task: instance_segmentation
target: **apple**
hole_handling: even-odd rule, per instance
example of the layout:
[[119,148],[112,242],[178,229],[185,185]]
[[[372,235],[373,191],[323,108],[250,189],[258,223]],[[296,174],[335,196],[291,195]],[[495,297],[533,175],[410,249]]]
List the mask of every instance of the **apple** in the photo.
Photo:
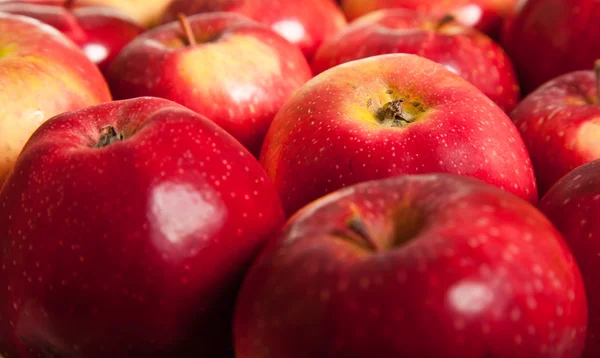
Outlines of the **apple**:
[[32,136],[0,193],[0,250],[3,256],[0,274],[0,352],[5,358],[46,356],[67,357],[232,357],[231,326],[235,297],[245,271],[273,232],[282,226],[283,214],[277,194],[260,165],[238,142],[211,121],[182,106],[164,99],[142,97],[97,105],[82,110],[64,113],[46,122]]
[[534,174],[529,156],[516,128],[505,113],[478,89],[440,64],[416,55],[406,54],[388,54],[365,58],[339,65],[319,74],[304,85],[282,107],[269,128],[260,156],[260,160],[281,196],[286,213],[290,215],[313,200],[338,189],[355,183],[405,174],[445,172],[471,176],[502,188],[532,202],[538,200]]
[[600,16],[600,2],[593,0],[529,0],[523,2],[506,22],[501,41],[504,48],[513,60],[521,81],[522,88],[526,94],[531,92],[544,83],[563,74],[580,70],[586,70],[592,67],[595,60],[600,58],[600,49],[597,45],[600,40],[600,24],[597,20]]
[[472,83],[497,104],[507,113],[515,107],[520,95],[517,79],[511,61],[501,48],[487,36],[475,29],[456,22],[451,15],[439,18],[404,9],[386,9],[376,11],[357,19],[337,35],[326,41],[319,49],[312,60],[312,71],[316,74],[342,63],[371,56],[390,53],[410,53],[425,57],[439,63]]
[[98,69],[84,54],[78,47],[57,30],[38,21],[24,16],[0,13],[0,100],[3,104],[0,108],[0,186],[5,180],[25,142],[37,127],[43,122],[54,115],[111,100],[111,96],[106,83]]
[[0,12],[17,14],[35,18],[58,29],[82,48],[90,60],[99,66],[104,73],[111,62],[119,51],[130,41],[145,30],[115,9],[103,7],[84,7],[74,8],[75,0],[64,1],[64,6],[48,5],[43,5],[32,3],[18,3],[14,2],[0,3]]
[[544,194],[555,182],[575,168],[583,164],[600,158],[600,149],[597,142],[598,134],[600,134],[600,100],[598,96],[600,85],[600,61],[597,61],[595,70],[577,71],[562,75],[546,83],[527,96],[510,115],[521,134],[528,149],[535,171],[540,195]]
[[505,17],[508,15],[519,0],[425,0],[350,0],[342,0],[341,5],[348,19],[353,20],[370,12],[381,9],[392,8],[402,8],[414,10],[433,16],[441,17],[451,13],[456,17],[458,21],[468,26],[473,26],[495,38],[499,35]]
[[173,0],[165,13],[163,22],[175,21],[179,13],[190,15],[200,13],[220,11],[229,11],[239,13],[269,26],[289,41],[299,46],[309,60],[323,41],[339,32],[347,24],[344,15],[337,5],[331,0],[304,0],[300,1],[280,0],[228,0],[224,1],[202,0]]
[[163,25],[141,35],[128,44],[117,57],[106,75],[113,94],[118,100],[140,96],[157,96],[177,102],[208,117],[231,134],[257,156],[268,126],[281,106],[298,88],[312,77],[310,67],[300,50],[267,27],[238,14],[223,12],[194,15],[188,18],[181,16],[180,21]]
[[385,357],[439,357],[450,358],[481,357],[576,358],[581,354],[586,334],[587,302],[580,272],[562,237],[545,217],[529,203],[479,180],[451,174],[420,174],[384,179],[356,185],[336,192],[309,205],[293,216],[278,237],[271,241],[252,266],[239,294],[234,316],[234,339],[237,358],[314,357],[343,358]]
[[539,204],[539,208],[553,223],[558,230],[562,233],[580,268],[586,288],[586,292],[589,304],[589,323],[584,354],[584,358],[594,358],[600,356],[600,307],[598,303],[600,299],[600,287],[598,283],[600,271],[600,258],[598,254],[600,250],[600,226],[597,221],[600,214],[600,160],[596,160],[577,167],[559,180],[542,198]]

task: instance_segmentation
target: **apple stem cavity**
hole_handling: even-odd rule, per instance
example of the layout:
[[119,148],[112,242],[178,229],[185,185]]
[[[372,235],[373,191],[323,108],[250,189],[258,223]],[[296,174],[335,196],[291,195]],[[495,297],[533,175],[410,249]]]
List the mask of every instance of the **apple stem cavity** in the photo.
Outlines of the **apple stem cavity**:
[[435,27],[435,30],[439,30],[443,28],[446,25],[455,21],[455,16],[451,14],[447,14],[438,20],[438,21]]
[[[405,99],[399,99],[387,103],[376,111],[375,117],[380,124],[387,127],[398,127],[403,128],[416,121],[423,110],[419,102],[411,103],[410,105],[414,111],[409,111],[405,110],[404,105]],[[418,112],[416,113],[410,113],[412,112]]]
[[189,22],[185,14],[181,13],[178,14],[178,19],[182,29],[183,29],[188,45],[189,46],[193,46],[197,44],[193,31]]
[[594,68],[596,83],[596,99],[595,103],[600,105],[600,59],[597,59],[594,63]]
[[100,134],[101,134],[100,138],[94,147],[97,148],[102,148],[110,145],[118,141],[123,140],[124,136],[118,133],[114,127],[110,125],[100,128]]

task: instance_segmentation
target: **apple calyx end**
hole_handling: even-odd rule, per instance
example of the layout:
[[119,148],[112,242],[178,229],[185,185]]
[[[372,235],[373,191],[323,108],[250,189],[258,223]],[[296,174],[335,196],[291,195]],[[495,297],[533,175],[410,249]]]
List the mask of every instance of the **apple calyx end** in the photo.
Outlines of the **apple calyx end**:
[[193,46],[197,44],[193,31],[189,22],[185,14],[180,12],[177,16],[178,19],[181,27],[184,33],[188,46]]
[[[387,103],[377,110],[375,117],[379,124],[386,127],[396,127],[403,128],[418,120],[420,116],[424,111],[419,102],[405,103],[407,99],[398,99]],[[409,106],[411,108],[404,108]]]
[[110,125],[100,128],[100,138],[93,148],[102,148],[110,145],[116,142],[124,139],[124,136],[116,131],[115,126]]

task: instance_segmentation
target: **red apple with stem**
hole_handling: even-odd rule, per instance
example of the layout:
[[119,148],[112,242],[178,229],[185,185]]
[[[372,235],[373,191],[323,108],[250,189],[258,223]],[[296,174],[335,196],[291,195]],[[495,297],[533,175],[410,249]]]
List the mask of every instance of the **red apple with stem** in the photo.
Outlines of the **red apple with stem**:
[[0,100],[1,104],[0,109],[0,185],[4,182],[25,142],[39,125],[51,117],[63,112],[79,109],[111,100],[108,87],[102,75],[77,46],[55,29],[31,18],[10,14],[0,13]]
[[310,59],[322,42],[326,39],[334,35],[346,25],[346,21],[344,15],[337,5],[331,0],[304,0],[300,1],[280,0],[226,0],[222,1],[204,0],[173,0],[165,12],[163,22],[175,21],[180,13],[190,15],[194,14],[221,11],[227,11],[242,14],[268,26],[292,43],[297,44],[302,50],[306,57]]
[[49,5],[33,3],[20,3],[16,2],[0,3],[0,12],[12,13],[31,17],[39,20],[56,28],[80,46],[91,61],[98,65],[104,73],[114,58],[123,47],[134,38],[145,30],[129,18],[117,10],[105,7],[79,7],[75,8],[76,0],[65,0],[61,5]]
[[485,357],[574,358],[581,354],[586,333],[587,307],[583,283],[578,267],[561,236],[549,221],[530,204],[510,194],[475,179],[449,174],[430,174],[398,177],[364,183],[338,191],[309,205],[292,217],[279,236],[268,244],[246,276],[236,304],[234,326],[236,358],[277,358],[326,357],[331,358],[414,357],[477,358]]
[[495,38],[499,35],[503,23],[505,18],[511,11],[516,4],[518,0],[431,0],[425,1],[421,0],[342,0],[341,5],[348,19],[353,20],[368,13],[381,9],[396,8],[401,8],[415,10],[426,15],[441,17],[451,13],[460,22],[468,26],[473,26]]
[[60,357],[232,357],[231,320],[236,293],[247,268],[272,232],[281,228],[283,215],[278,196],[258,162],[233,138],[209,120],[184,107],[163,99],[138,98],[99,105],[53,117],[35,132],[21,154],[14,170],[0,193],[0,251],[2,255],[0,278],[0,354],[7,358],[24,358],[50,355]]
[[527,94],[531,92],[544,83],[560,75],[579,70],[586,70],[592,67],[595,60],[600,58],[600,49],[597,45],[600,40],[600,2],[593,0],[530,0],[522,2],[521,6],[509,17],[502,35],[502,45],[512,59],[518,72],[523,90]]
[[180,21],[160,26],[143,34],[127,45],[115,60],[108,72],[108,81],[115,98],[122,99],[140,96],[157,96],[175,101],[211,119],[235,137],[253,153],[258,155],[265,134],[271,121],[283,103],[303,84],[312,77],[309,65],[299,49],[268,28],[239,14],[221,12],[195,15],[188,18],[181,16]]
[[542,198],[539,204],[540,209],[554,224],[563,235],[581,270],[585,285],[589,306],[589,323],[584,354],[583,358],[594,358],[600,356],[600,285],[598,284],[600,276],[600,258],[598,254],[600,250],[600,223],[598,219],[600,215],[600,160],[596,160],[589,163],[584,164],[570,172],[559,180]]
[[405,9],[388,9],[373,12],[356,20],[335,36],[326,41],[319,49],[312,60],[311,66],[315,74],[342,63],[371,56],[390,53],[410,53],[425,57],[439,63],[472,83],[497,104],[506,112],[513,110],[519,99],[519,88],[512,62],[501,48],[487,36],[475,29],[456,22],[453,16],[434,17]]
[[352,61],[327,70],[306,83],[280,110],[269,129],[261,153],[260,160],[279,192],[288,216],[311,201],[340,188],[360,182],[405,174],[447,172],[474,177],[502,188],[532,202],[538,200],[534,174],[529,156],[516,128],[505,113],[476,87],[439,64],[419,56],[406,54],[388,54]]
[[595,70],[577,71],[562,75],[546,83],[527,96],[511,114],[511,118],[520,131],[531,157],[535,171],[540,195],[546,192],[555,182],[575,168],[583,164],[596,159],[600,159],[600,149],[597,142],[600,132],[600,74],[600,59],[595,66]]

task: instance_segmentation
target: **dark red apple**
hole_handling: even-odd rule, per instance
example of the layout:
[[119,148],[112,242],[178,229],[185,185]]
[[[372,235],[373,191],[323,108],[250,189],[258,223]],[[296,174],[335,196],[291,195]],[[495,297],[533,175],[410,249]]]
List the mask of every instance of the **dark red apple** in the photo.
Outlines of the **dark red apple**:
[[560,75],[579,70],[585,70],[591,68],[595,60],[600,58],[600,48],[598,44],[600,40],[600,2],[593,0],[524,0],[514,13],[507,21],[502,36],[502,45],[514,62],[524,92],[529,93],[544,83]]
[[231,320],[236,293],[247,268],[272,232],[280,228],[283,215],[277,194],[257,161],[232,137],[206,118],[170,101],[153,98],[138,98],[132,100],[112,102],[62,114],[48,121],[35,132],[21,153],[15,168],[0,192],[0,251],[2,255],[0,277],[0,354],[6,358],[55,357],[232,357]]
[[222,11],[236,12],[251,18],[270,27],[289,41],[299,46],[307,58],[311,58],[314,53],[324,40],[334,35],[346,25],[346,21],[344,15],[337,5],[331,0],[304,0],[300,1],[292,0],[225,0],[221,1],[207,0],[173,0],[164,15],[164,22],[174,21],[181,12],[187,15],[199,13]]
[[446,172],[474,177],[502,188],[532,202],[538,199],[533,169],[529,156],[516,128],[505,113],[478,89],[440,64],[416,55],[400,54],[387,54],[353,61],[332,68],[317,76],[300,88],[280,110],[269,129],[261,153],[260,160],[279,192],[288,215],[315,199],[340,188],[360,182],[405,174]]
[[56,28],[80,46],[89,59],[105,72],[113,59],[124,46],[145,30],[119,11],[105,7],[74,7],[75,0],[63,1],[64,6],[22,2],[14,2],[0,3],[0,12],[4,12],[32,17]]
[[524,99],[512,113],[511,118],[519,129],[530,154],[536,174],[539,191],[541,196],[558,180],[572,170],[583,164],[596,159],[600,159],[600,148],[597,140],[600,134],[600,98],[598,94],[600,67],[599,60],[596,70],[578,71],[562,75],[538,88]]
[[560,235],[548,220],[530,204],[508,193],[474,179],[447,174],[398,177],[365,183],[338,191],[305,207],[290,220],[280,235],[267,246],[246,276],[236,304],[234,323],[236,358],[290,358],[323,357],[333,358],[408,357],[479,358],[485,357],[574,358],[581,354],[586,333],[587,307],[583,283],[578,267]]
[[600,200],[600,160],[596,160],[578,167],[563,177],[544,195],[539,204],[539,208],[550,219],[565,238],[581,270],[585,285],[589,306],[589,323],[585,351],[583,357],[588,358],[600,357],[600,258],[598,254],[600,250]]
[[501,48],[487,36],[475,29],[456,22],[451,15],[442,18],[425,15],[415,11],[403,9],[389,9],[376,11],[357,19],[335,36],[326,41],[319,49],[312,60],[312,69],[315,74],[342,63],[371,56],[390,53],[409,53],[419,55],[442,64],[448,69],[458,74],[476,86],[506,112],[513,110],[519,99],[519,88],[512,62]]
[[115,99],[121,99],[142,96],[156,96],[172,100],[208,117],[235,137],[258,157],[264,136],[272,120],[283,103],[302,85],[313,76],[309,65],[299,49],[265,26],[238,14],[219,12],[180,18],[180,22],[175,22],[158,27],[143,34],[127,45],[115,60],[108,73],[107,78]]

